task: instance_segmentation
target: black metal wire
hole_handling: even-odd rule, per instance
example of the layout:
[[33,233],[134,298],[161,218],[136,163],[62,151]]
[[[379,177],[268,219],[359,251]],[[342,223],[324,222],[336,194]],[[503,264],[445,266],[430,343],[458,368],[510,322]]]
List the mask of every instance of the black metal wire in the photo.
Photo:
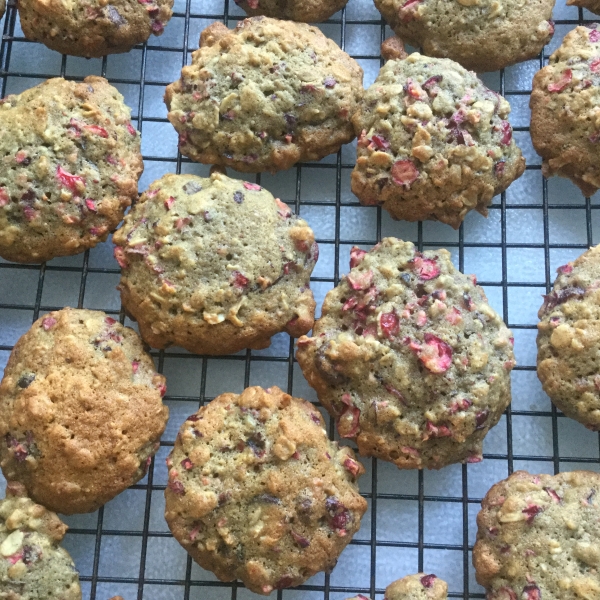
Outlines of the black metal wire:
[[[431,564],[424,554],[431,550],[457,551],[462,558],[462,565],[456,567],[463,575],[463,590],[450,593],[451,598],[484,598],[468,589],[472,546],[470,533],[472,508],[480,504],[481,498],[469,493],[469,466],[461,465],[460,495],[443,496],[426,493],[425,474],[419,471],[415,493],[391,493],[378,491],[381,473],[377,460],[371,458],[371,491],[363,493],[370,506],[370,527],[367,539],[357,538],[350,544],[370,548],[369,584],[366,588],[332,585],[329,575],[325,576],[323,585],[305,584],[297,589],[322,593],[323,600],[329,600],[332,594],[381,594],[388,582],[377,579],[377,558],[385,548],[404,548],[417,550],[417,560],[413,570],[422,570]],[[500,211],[500,239],[499,243],[467,241],[463,225],[459,228],[457,241],[438,243],[424,239],[423,224],[418,224],[415,242],[420,249],[441,246],[457,249],[459,269],[463,272],[465,265],[465,250],[499,248],[501,253],[501,276],[499,280],[479,282],[486,288],[500,288],[504,321],[515,331],[535,331],[536,323],[510,323],[509,290],[528,288],[548,292],[552,285],[551,250],[583,250],[593,243],[593,213],[600,208],[588,198],[577,203],[549,203],[548,183],[543,179],[541,198],[530,198],[526,204],[510,204],[504,192],[490,208],[490,214]],[[155,481],[156,457],[151,464],[147,478],[130,489],[145,491],[143,506],[143,526],[141,531],[104,528],[104,509],[99,510],[96,524],[93,528],[73,527],[68,534],[72,536],[94,535],[94,552],[91,574],[81,576],[81,580],[89,584],[89,600],[104,599],[98,591],[99,584],[137,585],[137,600],[150,597],[147,585],[173,586],[173,598],[178,597],[182,587],[184,600],[189,600],[193,588],[230,588],[232,600],[237,600],[242,585],[192,579],[192,559],[187,557],[184,579],[155,578],[147,567],[147,551],[149,540],[170,537],[170,532],[150,530],[153,492],[162,492],[166,487]],[[338,283],[340,276],[340,251],[352,243],[370,246],[382,238],[382,212],[380,208],[369,209],[377,212],[376,239],[345,240],[341,218],[342,209],[361,206],[358,201],[342,201],[343,176],[354,164],[343,162],[341,150],[334,161],[308,165],[300,164],[295,167],[295,188],[293,201],[297,214],[309,207],[329,207],[335,211],[334,237],[318,240],[321,245],[333,246],[333,277],[314,277],[313,281],[330,287]],[[507,409],[505,419],[507,447],[505,453],[484,453],[485,460],[505,463],[510,474],[516,463],[550,463],[557,473],[562,464],[585,464],[593,468],[600,464],[600,458],[560,456],[559,426],[565,417],[552,406],[549,410],[525,410]],[[225,2],[223,14],[193,13],[191,0],[186,0],[185,11],[173,14],[185,20],[182,47],[162,47],[151,43],[138,46],[141,56],[140,79],[121,77],[108,78],[114,84],[134,84],[139,86],[137,117],[138,130],[143,133],[144,123],[167,123],[165,118],[144,116],[145,89],[153,87],[163,87],[171,81],[148,81],[146,77],[149,51],[181,54],[182,66],[186,64],[189,50],[196,48],[197,40],[190,40],[190,23],[192,19],[222,20],[228,25],[242,17],[229,15],[229,1]],[[39,272],[34,296],[18,303],[8,302],[0,303],[0,309],[30,311],[34,320],[44,312],[63,307],[42,304],[42,294],[47,275],[55,272],[80,273],[80,281],[77,306],[83,307],[89,275],[118,275],[119,269],[90,266],[89,251],[84,254],[81,266],[0,264],[0,281],[9,281],[15,270]],[[377,537],[378,503],[382,501],[406,501],[418,504],[417,523],[417,541],[388,541]],[[107,536],[142,539],[138,577],[101,576],[99,572],[102,545]],[[513,450],[513,417],[539,417],[551,419],[552,428],[552,455],[515,454]],[[63,55],[59,73],[30,75],[11,68],[14,42],[32,44],[15,33],[17,14],[15,3],[10,1],[4,23],[0,51],[0,94],[5,96],[9,78],[26,78],[40,81],[66,72],[68,58]],[[439,544],[426,541],[424,525],[428,503],[460,504],[462,511],[462,535],[452,544]],[[201,373],[199,388],[196,395],[167,395],[165,400],[174,406],[185,401],[199,407],[213,398],[206,394],[210,357],[190,355],[177,350],[152,352],[159,371],[163,372],[166,360],[191,361],[190,368]],[[586,243],[554,243],[550,241],[550,215],[553,210],[585,210]],[[512,249],[536,249],[544,251],[544,280],[535,282],[509,281],[507,252]],[[543,225],[543,242],[508,242],[507,211],[541,210]],[[263,362],[287,365],[287,392],[294,392],[294,344],[290,339],[285,356],[274,356],[248,351],[244,354],[218,358],[226,364],[244,363],[244,386],[249,385],[253,365]],[[302,183],[307,167],[327,170],[336,183],[335,200],[321,202],[316,199],[301,200]],[[347,25],[375,25],[380,27],[382,41],[385,37],[386,26],[380,19],[355,20],[347,18],[345,9],[327,23],[341,28],[341,48],[345,48]],[[175,163],[177,174],[190,161],[178,153],[175,157],[144,155],[146,163]],[[529,90],[507,89],[505,73],[501,71],[499,91],[508,98],[529,95]],[[584,22],[583,10],[579,9],[578,19],[560,20],[555,23],[572,27]],[[534,365],[516,366],[515,373],[536,371]],[[380,55],[364,54],[354,58],[381,61]],[[118,310],[105,310],[124,322],[124,313]],[[527,165],[527,171],[539,172],[539,164]],[[106,77],[107,61],[104,57],[100,73]],[[174,443],[165,439],[160,445],[167,450]],[[275,596],[280,600],[286,598],[286,592],[279,591]],[[515,132],[528,132],[528,127],[514,127]],[[13,346],[2,344],[0,351],[10,351]],[[539,57],[539,67],[545,64],[547,55]],[[334,428],[330,419],[329,430],[333,438]]]

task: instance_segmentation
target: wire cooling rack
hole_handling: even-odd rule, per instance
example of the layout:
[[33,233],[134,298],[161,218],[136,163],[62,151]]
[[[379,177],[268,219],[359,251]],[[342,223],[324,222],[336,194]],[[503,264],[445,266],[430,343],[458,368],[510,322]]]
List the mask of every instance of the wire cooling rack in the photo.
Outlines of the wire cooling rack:
[[[483,463],[452,466],[437,472],[398,471],[394,466],[372,459],[362,459],[368,473],[361,479],[361,490],[370,505],[361,529],[342,555],[332,574],[315,576],[300,588],[272,593],[279,600],[340,600],[359,593],[381,600],[385,588],[393,579],[418,571],[434,572],[448,581],[452,598],[484,598],[483,589],[476,584],[470,561],[479,502],[491,485],[518,468],[547,473],[584,468],[600,471],[599,437],[553,409],[535,375],[537,309],[553,281],[555,268],[600,241],[600,195],[587,200],[565,179],[544,180],[528,135],[531,78],[570,29],[595,17],[558,0],[555,39],[540,58],[482,77],[488,86],[504,94],[512,106],[511,123],[528,163],[526,174],[493,202],[488,220],[471,213],[458,232],[442,224],[393,222],[380,208],[361,207],[350,191],[350,173],[355,159],[355,144],[317,163],[307,163],[275,176],[264,174],[256,180],[294,207],[313,227],[322,251],[312,282],[318,305],[347,269],[350,248],[354,243],[368,248],[388,234],[415,242],[421,248],[447,247],[460,270],[476,274],[495,308],[514,331],[518,367],[513,371],[513,404],[485,440]],[[279,334],[269,349],[216,358],[195,356],[177,348],[153,353],[159,370],[168,377],[167,403],[172,414],[160,449],[145,479],[93,514],[65,518],[71,528],[64,542],[80,570],[84,598],[104,600],[118,593],[128,600],[247,600],[259,598],[237,583],[225,584],[195,565],[170,535],[163,517],[166,476],[165,458],[185,417],[223,391],[239,392],[248,385],[277,385],[293,394],[317,401],[293,358],[293,343],[286,334]],[[197,45],[201,29],[218,19],[232,26],[244,15],[230,0],[175,0],[175,13],[163,36],[126,54],[91,60],[62,56],[23,38],[13,0],[0,26],[3,34],[0,50],[1,95],[19,92],[55,75],[79,80],[90,73],[106,76],[123,93],[141,132],[145,167],[140,189],[167,172],[191,172],[206,176],[209,170],[178,155],[176,133],[167,121],[162,98],[165,86],[175,79]],[[110,241],[79,256],[55,260],[43,265],[16,265],[0,261],[0,366],[4,366],[14,343],[43,312],[69,305],[103,310],[124,320],[116,287],[119,276]],[[389,33],[370,0],[350,0],[348,6],[320,28],[359,61],[365,71],[365,86],[371,85],[381,64],[378,45]]]

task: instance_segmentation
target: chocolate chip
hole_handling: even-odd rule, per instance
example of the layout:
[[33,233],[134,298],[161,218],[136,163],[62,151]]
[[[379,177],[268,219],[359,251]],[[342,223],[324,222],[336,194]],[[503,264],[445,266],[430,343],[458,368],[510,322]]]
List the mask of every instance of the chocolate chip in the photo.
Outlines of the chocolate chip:
[[25,389],[26,388],[35,380],[35,374],[31,373],[26,373],[28,374],[23,374],[18,381],[17,385],[21,388]]

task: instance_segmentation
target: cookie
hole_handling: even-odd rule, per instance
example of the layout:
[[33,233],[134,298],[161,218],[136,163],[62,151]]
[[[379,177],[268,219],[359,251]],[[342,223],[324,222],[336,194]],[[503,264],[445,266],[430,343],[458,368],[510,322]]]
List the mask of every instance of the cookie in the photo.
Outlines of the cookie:
[[78,573],[69,554],[59,545],[68,528],[56,515],[27,497],[24,487],[17,483],[9,482],[6,491],[6,498],[0,501],[0,598],[8,600],[44,600],[52,598],[63,600],[81,600],[82,596]]
[[289,396],[276,387],[265,389],[250,386],[240,395],[229,393],[221,395],[187,419],[181,428],[167,463],[169,470],[165,517],[174,537],[202,567],[211,571],[222,581],[241,579],[252,592],[268,595],[272,590],[297,586],[319,571],[329,571],[334,567],[339,556],[359,528],[368,503],[359,495],[356,481],[364,472],[362,465],[356,461],[352,450],[328,439],[323,418],[316,408],[307,401]]
[[407,58],[408,54],[406,52],[403,41],[397,36],[392,36],[383,41],[380,48],[380,52],[382,56],[386,61],[391,60],[401,60]]
[[180,152],[192,159],[204,163],[228,166],[243,172],[284,171],[300,161],[318,160],[339,150],[341,146],[355,138],[351,118],[363,93],[361,66],[316,28],[305,24],[260,17],[240,21],[234,30],[228,30],[222,23],[214,23],[202,32],[200,49],[192,54],[192,64],[183,68],[180,79],[166,88],[165,101],[169,110],[168,118],[178,132]]
[[480,72],[499,70],[513,64],[537,57],[554,34],[554,24],[551,18],[555,0],[505,0],[501,3],[494,0],[375,0],[375,5],[397,35],[429,56],[454,60],[469,70]]
[[600,14],[600,0],[567,0],[566,4],[570,6],[575,6],[584,8],[596,14]]
[[498,421],[510,401],[510,372],[514,365],[512,334],[488,303],[483,289],[477,286],[475,277],[464,275],[455,269],[446,250],[418,252],[412,243],[386,237],[369,252],[353,247],[350,260],[351,271],[325,298],[321,318],[314,323],[312,337],[301,336],[298,343],[297,359],[308,382],[316,391],[320,402],[335,418],[339,436],[356,440],[360,454],[393,462],[400,468],[439,468],[455,462],[480,462],[483,437]]
[[287,0],[235,0],[236,4],[242,8],[248,16],[257,16],[261,15],[272,18],[288,20],[299,22],[312,23],[321,22],[328,19],[346,5],[348,0],[301,0],[294,2]]
[[318,248],[312,231],[305,221],[294,215],[288,206],[257,184],[231,179],[216,171],[208,179],[187,175],[167,175],[152,184],[136,204],[114,236],[115,256],[123,269],[119,288],[124,309],[138,322],[142,338],[155,349],[177,344],[194,353],[215,355],[233,353],[245,348],[259,349],[269,347],[271,335],[284,331],[295,337],[310,331],[314,320],[315,303],[309,286],[311,273],[318,257]]
[[[414,575],[409,575],[392,583],[386,588],[384,600],[446,600],[448,587],[446,582],[432,574],[419,573]],[[370,599],[360,594],[348,600],[368,600]]]
[[458,228],[469,211],[474,209],[485,216],[494,196],[502,192],[524,172],[525,161],[513,138],[512,128],[507,119],[511,107],[503,97],[490,90],[472,73],[451,60],[430,58],[414,53],[404,60],[390,60],[381,69],[374,83],[366,92],[360,108],[352,119],[358,137],[356,165],[352,173],[352,190],[363,205],[381,205],[396,219],[411,221],[426,219],[438,220]]
[[2,18],[5,12],[6,8],[6,0],[0,0],[0,19]]
[[530,133],[535,150],[543,158],[542,171],[545,177],[557,175],[568,178],[579,187],[584,195],[589,197],[600,188],[600,120],[598,109],[600,90],[600,25],[594,24],[587,27],[577,27],[566,35],[561,46],[552,54],[548,65],[535,74],[530,98],[531,118]]
[[600,598],[600,582],[598,576],[600,561],[600,508],[597,495],[600,485],[600,474],[587,471],[577,471],[551,475],[532,475],[524,471],[518,471],[492,487],[482,501],[482,508],[477,518],[478,531],[473,553],[473,562],[478,583],[487,589],[487,600],[538,600],[543,599],[578,600]]
[[17,262],[42,262],[56,257],[77,254],[105,240],[122,219],[126,209],[137,196],[137,183],[143,169],[139,134],[130,123],[130,109],[124,104],[122,95],[103,78],[90,76],[79,83],[56,77],[18,95],[11,95],[0,101],[0,202],[0,257]]
[[537,371],[544,390],[559,409],[568,416],[582,423],[591,430],[600,431],[600,375],[597,363],[597,357],[600,350],[600,246],[595,246],[574,261],[560,267],[552,292],[546,296],[538,314],[539,318],[537,342],[538,351]]
[[41,42],[49,48],[64,54],[85,57],[101,57],[108,54],[128,52],[134,45],[146,42],[151,34],[161,35],[172,14],[173,0],[85,0],[71,3],[67,3],[56,0],[19,0],[18,7],[21,25],[24,34],[28,39]]
[[52,510],[66,514],[92,512],[144,476],[156,451],[168,417],[168,409],[160,400],[166,389],[164,377],[156,373],[152,359],[145,351],[138,335],[102,312],[66,308],[43,316],[19,339],[10,356],[0,388],[0,463],[6,479],[23,483],[32,499]]

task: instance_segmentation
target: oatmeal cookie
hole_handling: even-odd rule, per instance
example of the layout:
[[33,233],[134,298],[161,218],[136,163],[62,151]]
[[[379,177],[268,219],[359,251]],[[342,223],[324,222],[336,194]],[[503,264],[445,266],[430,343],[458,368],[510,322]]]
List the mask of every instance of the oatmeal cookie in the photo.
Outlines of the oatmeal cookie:
[[600,562],[600,508],[597,495],[600,488],[600,474],[587,471],[577,471],[551,475],[532,475],[524,471],[518,471],[492,487],[482,501],[482,508],[477,518],[478,531],[473,553],[473,562],[478,583],[487,589],[487,600],[534,600],[549,599],[572,600],[594,599],[600,597],[600,581],[598,577]]
[[75,2],[64,2],[60,0],[19,0],[18,8],[23,32],[28,39],[41,42],[49,48],[64,54],[85,57],[101,57],[108,54],[128,52],[132,47],[148,40],[151,34],[161,35],[172,14],[173,0],[79,0]]
[[5,12],[6,8],[6,0],[0,0],[0,19],[2,18]]
[[152,359],[145,351],[138,335],[102,312],[66,308],[43,316],[19,340],[11,353],[0,388],[0,463],[6,479],[23,483],[32,499],[55,511],[67,514],[92,512],[143,477],[156,451],[168,417],[168,409],[160,400],[166,389],[164,377],[156,373]]
[[412,243],[386,238],[369,252],[353,248],[351,254],[351,271],[325,298],[321,317],[313,326],[313,337],[302,336],[298,342],[297,360],[324,407],[335,417],[339,436],[355,439],[361,454],[393,462],[400,468],[439,468],[455,462],[480,462],[483,437],[498,421],[510,401],[510,372],[514,365],[512,334],[488,303],[483,289],[477,286],[475,276],[466,276],[455,269],[446,250],[418,252]]
[[[409,575],[392,583],[386,588],[384,600],[446,600],[448,587],[446,582],[432,574],[419,573],[414,575]],[[360,593],[359,595],[347,600],[371,600]]]
[[180,429],[173,451],[167,460],[169,471],[165,516],[173,535],[202,567],[212,571],[222,581],[241,579],[251,591],[267,595],[273,590],[299,585],[317,572],[333,569],[340,554],[358,530],[368,503],[359,495],[356,479],[365,472],[351,450],[328,439],[323,418],[316,408],[307,401],[289,396],[276,387],[265,390],[259,387],[249,387],[240,395],[228,393],[221,395],[187,419]]
[[535,150],[543,158],[542,171],[545,177],[557,175],[569,178],[579,187],[585,196],[592,196],[600,187],[600,25],[594,24],[586,27],[577,27],[566,35],[562,44],[552,55],[548,65],[536,73],[530,98],[531,116],[531,137]]
[[7,600],[45,600],[49,599],[72,600],[81,600],[82,596],[78,573],[69,554],[59,544],[68,529],[56,514],[27,498],[24,486],[15,482],[8,482],[6,492],[6,498],[0,501],[0,598]]
[[168,118],[179,134],[179,147],[182,153],[199,162],[229,166],[243,172],[278,171],[288,169],[299,161],[318,160],[338,150],[355,137],[350,120],[363,93],[362,70],[358,64],[316,28],[303,24],[255,16],[240,22],[234,30],[230,30],[220,23],[215,23],[202,32],[200,49],[193,54],[192,64],[183,68],[180,79],[166,88],[165,101],[169,110]]
[[192,175],[167,175],[152,184],[126,218],[123,226],[114,234],[115,256],[122,268],[120,287],[123,306],[138,322],[141,334],[146,342],[157,349],[176,344],[196,353],[217,355],[236,352],[245,348],[261,349],[269,346],[271,336],[283,330],[296,338],[311,329],[314,319],[315,302],[309,286],[311,273],[318,257],[318,248],[312,231],[305,221],[293,215],[289,207],[257,184],[231,179],[215,171],[208,180]]
[[560,267],[552,292],[546,296],[538,314],[539,318],[537,342],[538,349],[537,372],[544,389],[556,406],[567,415],[595,431],[600,430],[600,371],[596,360],[600,349],[600,245],[587,251],[574,261]]
[[124,104],[122,95],[103,78],[90,76],[80,83],[57,78],[49,80],[18,95],[10,95],[0,101],[0,243],[0,257],[17,262],[41,262],[60,256],[77,254],[105,240],[122,219],[125,210],[137,196],[137,183],[143,169],[139,134],[130,123],[130,109]]
[[566,4],[570,6],[575,6],[584,8],[596,14],[600,14],[600,0],[567,0]]
[[249,16],[256,16],[263,15],[269,17],[308,23],[315,23],[324,21],[328,19],[346,5],[348,0],[298,0],[294,1],[286,0],[235,0],[236,4],[242,8]]
[[555,0],[504,0],[500,2],[493,0],[375,0],[375,5],[395,32],[414,47],[421,48],[427,56],[452,59],[467,69],[478,72],[493,71],[536,57],[551,39],[554,33],[554,24],[551,19]]
[[451,60],[430,58],[414,53],[404,60],[390,60],[382,67],[376,80],[366,92],[360,109],[352,119],[358,139],[356,165],[352,174],[352,190],[364,205],[382,205],[394,218],[412,221],[427,219],[439,220],[458,229],[468,211],[475,209],[485,216],[494,196],[505,190],[524,171],[525,161],[513,138],[512,128],[507,119],[510,111],[509,103],[501,96],[490,90],[472,73]]

